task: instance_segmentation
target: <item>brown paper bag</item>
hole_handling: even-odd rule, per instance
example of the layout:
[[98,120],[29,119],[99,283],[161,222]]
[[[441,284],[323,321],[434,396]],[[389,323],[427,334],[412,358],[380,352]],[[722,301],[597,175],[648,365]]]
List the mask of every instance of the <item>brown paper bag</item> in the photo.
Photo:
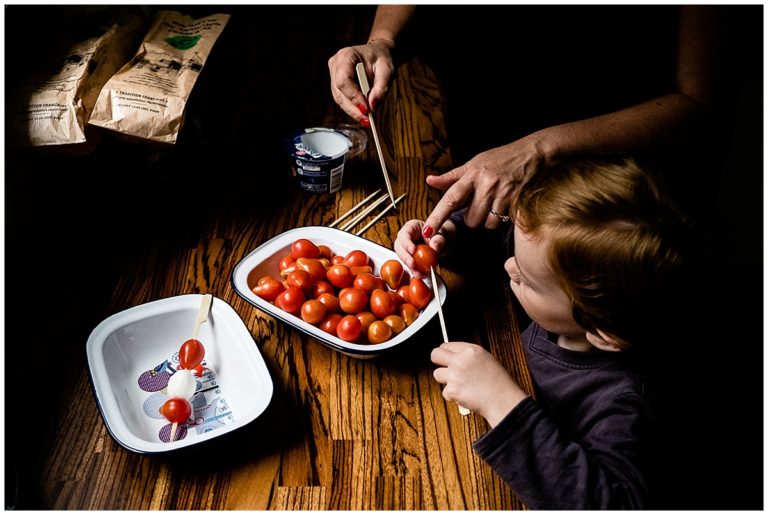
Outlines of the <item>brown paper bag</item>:
[[175,143],[182,124],[185,104],[214,44],[224,28],[230,16],[226,14],[217,14],[197,19],[172,11],[161,11],[157,15],[136,56],[110,79],[101,91],[89,123],[138,139],[170,144]]
[[[143,23],[141,17],[125,12],[107,15],[99,21],[91,16],[84,16],[76,21],[82,26],[76,29],[72,26],[69,32],[74,34],[91,33],[92,37],[73,41],[71,36],[53,40],[46,47],[45,60],[35,61],[33,70],[24,74],[10,94],[7,105],[8,115],[8,142],[11,147],[66,145],[82,144],[86,142],[85,127],[101,88],[114,73],[128,61]],[[56,62],[45,62],[51,58]]]

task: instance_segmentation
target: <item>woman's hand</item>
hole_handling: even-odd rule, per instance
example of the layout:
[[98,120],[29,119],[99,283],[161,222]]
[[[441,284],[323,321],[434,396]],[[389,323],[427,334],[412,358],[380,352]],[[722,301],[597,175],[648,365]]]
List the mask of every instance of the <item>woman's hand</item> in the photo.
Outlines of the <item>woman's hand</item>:
[[[415,268],[415,262],[413,255],[417,244],[422,242],[423,221],[414,219],[405,223],[398,232],[394,245],[394,249],[398,257],[409,269],[412,276],[422,278],[422,274]],[[449,219],[443,226],[442,230],[428,241],[429,246],[439,254],[447,249],[453,241],[456,227]]]
[[[394,42],[380,38],[368,44],[342,48],[328,60],[331,82],[331,92],[336,103],[350,116],[365,126],[369,126],[367,115],[369,111],[374,111],[387,94],[394,72],[394,64],[391,53]],[[360,61],[364,64],[371,88],[367,99],[363,94],[358,83],[355,67]]]
[[[502,223],[502,216],[509,216],[513,196],[545,158],[538,138],[535,134],[509,144],[486,151],[479,154],[466,163],[442,175],[427,176],[427,185],[445,191],[444,195],[424,222],[425,236],[429,237],[433,232],[438,232],[451,213],[469,204],[465,217],[466,226],[473,228],[483,225],[487,228],[494,229]],[[495,211],[499,216],[491,214],[491,210]]]
[[484,417],[492,427],[496,426],[515,406],[527,396],[509,374],[493,356],[480,346],[464,342],[447,342],[434,349],[431,354],[431,360],[440,367],[435,370],[433,375],[438,382],[445,385],[442,394],[446,400],[455,402]]

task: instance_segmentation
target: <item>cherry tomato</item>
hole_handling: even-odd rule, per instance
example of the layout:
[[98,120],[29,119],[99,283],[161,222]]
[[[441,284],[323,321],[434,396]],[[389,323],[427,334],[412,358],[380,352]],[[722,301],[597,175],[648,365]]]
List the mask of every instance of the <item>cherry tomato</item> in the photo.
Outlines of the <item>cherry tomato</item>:
[[192,413],[192,408],[188,401],[182,398],[170,398],[160,407],[160,412],[169,422],[180,424],[186,422],[190,417]]
[[298,259],[299,257],[314,258],[320,257],[320,249],[314,243],[307,239],[298,239],[291,244],[291,254],[294,259]]
[[388,292],[381,290],[375,290],[371,293],[370,300],[370,311],[378,318],[382,319],[395,313],[396,305],[390,296]]
[[367,334],[368,329],[371,324],[372,323],[377,320],[375,315],[369,311],[362,311],[354,315],[360,320],[362,327],[362,333]]
[[361,266],[365,266],[369,265],[370,260],[368,255],[364,251],[360,250],[353,250],[347,254],[344,259],[344,264],[350,267]]
[[338,312],[340,308],[340,304],[339,300],[336,296],[331,293],[321,293],[317,298],[318,301],[322,303],[325,307],[328,314],[334,313]]
[[377,284],[376,279],[371,273],[366,272],[356,276],[353,282],[354,287],[362,289],[369,293],[375,288]]
[[304,291],[311,291],[316,283],[316,279],[308,272],[304,270],[298,269],[290,273],[287,277],[287,283],[289,287],[294,286],[299,288]]
[[299,288],[294,286],[290,286],[279,294],[275,300],[275,304],[282,309],[292,314],[298,314],[300,311],[302,306],[306,299],[304,292]]
[[391,289],[396,290],[400,285],[404,270],[402,264],[397,260],[392,259],[387,261],[382,264],[379,274],[384,281]]
[[328,316],[318,327],[325,332],[333,335],[337,335],[337,327],[339,322],[343,317],[339,314],[335,313]]
[[376,320],[369,326],[367,334],[369,342],[375,344],[384,342],[390,339],[393,333],[391,327],[381,320]]
[[315,278],[315,280],[324,280],[326,277],[326,269],[322,262],[318,259],[304,258],[299,258],[295,261],[298,268],[307,272]]
[[322,322],[326,317],[327,310],[325,305],[320,301],[316,299],[311,299],[304,302],[301,308],[300,314],[302,319],[308,323],[316,325]]
[[385,291],[391,297],[396,307],[403,303],[404,302],[402,298],[400,297],[396,291],[386,290],[382,290]]
[[291,254],[288,254],[281,259],[278,265],[279,269],[279,271],[282,271],[289,266],[294,264],[296,260],[295,259]]
[[419,314],[419,310],[413,304],[407,303],[402,303],[398,308],[398,312],[399,316],[403,319],[406,325],[409,326],[418,318]]
[[376,283],[373,289],[380,289],[385,291],[389,290],[388,289],[386,282],[380,277],[378,277],[374,276],[375,283]]
[[410,303],[420,309],[424,309],[429,303],[432,297],[432,292],[420,278],[412,277],[409,285],[408,296]]
[[321,294],[325,293],[329,293],[335,296],[335,290],[333,286],[328,282],[324,280],[318,280],[312,290],[310,295],[314,298],[318,298]]
[[423,273],[429,273],[431,268],[437,266],[438,260],[437,253],[432,248],[425,244],[418,244],[413,254],[416,269]]
[[384,318],[383,321],[385,323],[390,327],[395,335],[400,333],[405,330],[407,326],[403,318],[397,315],[391,315]]
[[409,292],[409,284],[401,286],[396,290],[396,294],[401,298],[404,303],[410,303],[408,291]]
[[278,294],[282,292],[285,288],[281,282],[274,278],[267,276],[259,280],[258,284],[252,288],[253,293],[265,300],[270,301],[274,301]]
[[318,245],[318,247],[320,251],[320,256],[328,260],[332,259],[333,255],[334,255],[332,250],[329,246],[320,244],[322,245]]
[[346,315],[338,321],[337,330],[337,336],[343,340],[350,342],[356,341],[360,336],[362,331],[362,327],[359,319],[353,315]]
[[368,304],[368,294],[360,288],[350,287],[351,288],[346,288],[340,291],[339,296],[340,307],[345,313],[354,314],[364,310]]
[[180,366],[184,369],[191,370],[201,363],[204,357],[205,353],[204,347],[200,341],[196,339],[189,339],[183,343],[179,351]]
[[372,273],[373,270],[371,266],[349,266],[350,271],[354,277],[355,276],[365,273]]
[[342,264],[344,263],[344,256],[338,255],[334,255],[331,259],[331,265]]
[[354,276],[351,272],[348,266],[341,264],[333,265],[327,270],[326,277],[328,281],[334,286],[338,288],[345,288],[351,286],[354,280]]

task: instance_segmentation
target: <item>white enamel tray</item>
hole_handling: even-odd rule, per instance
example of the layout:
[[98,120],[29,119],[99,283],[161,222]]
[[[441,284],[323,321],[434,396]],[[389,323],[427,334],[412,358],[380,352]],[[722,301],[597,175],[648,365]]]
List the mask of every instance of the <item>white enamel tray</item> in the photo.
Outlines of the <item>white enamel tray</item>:
[[[232,275],[232,281],[234,288],[239,295],[261,310],[313,337],[322,343],[334,349],[355,357],[370,358],[403,344],[429,322],[437,313],[437,305],[434,299],[420,314],[418,318],[402,332],[388,341],[377,344],[361,344],[347,342],[314,326],[259,297],[250,290],[262,276],[269,275],[279,278],[279,260],[290,252],[291,245],[296,239],[305,238],[318,245],[324,244],[330,247],[335,254],[345,255],[351,251],[358,249],[364,251],[373,262],[373,273],[378,276],[379,268],[388,259],[398,259],[394,251],[355,235],[333,228],[318,226],[311,226],[290,230],[278,235],[252,251],[236,265]],[[444,303],[446,296],[446,288],[441,278],[437,275],[437,284],[440,303]],[[431,279],[425,276],[424,281],[431,288]]]
[[231,306],[219,298],[213,297],[208,320],[200,326],[198,337],[205,347],[204,364],[207,370],[197,381],[197,392],[191,403],[194,409],[193,418],[177,432],[178,438],[170,442],[170,425],[159,413],[159,408],[167,398],[164,386],[178,366],[178,350],[184,341],[190,339],[203,295],[191,294],[162,299],[133,307],[105,319],[90,334],[86,346],[89,370],[97,403],[110,434],[123,447],[139,453],[160,453],[200,443],[218,437],[252,422],[267,408],[273,394],[273,384],[263,358],[250,332]]

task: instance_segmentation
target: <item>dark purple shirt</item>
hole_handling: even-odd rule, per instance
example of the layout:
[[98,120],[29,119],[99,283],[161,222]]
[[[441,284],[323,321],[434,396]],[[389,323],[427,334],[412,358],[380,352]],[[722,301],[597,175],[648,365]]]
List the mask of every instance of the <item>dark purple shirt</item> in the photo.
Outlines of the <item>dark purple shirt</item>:
[[573,351],[556,346],[554,337],[533,322],[522,335],[522,342],[535,387],[536,399],[528,397],[520,403],[494,428],[474,443],[474,449],[513,489],[529,509],[641,509],[645,506],[646,490],[644,473],[650,425],[645,394],[645,380],[632,369],[630,356],[621,353],[596,350],[588,353]]

